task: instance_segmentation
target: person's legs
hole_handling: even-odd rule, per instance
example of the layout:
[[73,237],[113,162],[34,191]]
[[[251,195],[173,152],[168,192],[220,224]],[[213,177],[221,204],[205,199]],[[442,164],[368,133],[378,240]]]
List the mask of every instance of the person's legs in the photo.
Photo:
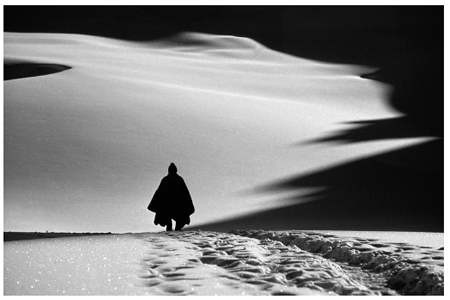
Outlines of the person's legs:
[[181,222],[176,222],[176,225],[175,230],[177,231],[181,231],[181,230],[184,226],[185,224]]
[[168,217],[166,231],[172,231],[172,220],[169,218]]
[[176,226],[175,230],[180,231],[181,231],[182,228],[187,225],[190,224],[190,220],[189,216],[181,216],[176,219]]

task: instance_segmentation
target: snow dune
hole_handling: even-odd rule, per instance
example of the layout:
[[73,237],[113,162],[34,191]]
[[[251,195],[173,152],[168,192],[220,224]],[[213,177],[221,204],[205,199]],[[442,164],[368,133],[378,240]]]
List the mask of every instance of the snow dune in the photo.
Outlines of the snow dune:
[[[293,197],[293,191],[275,194],[247,193],[255,188],[301,172],[305,173],[383,152],[420,143],[429,139],[417,138],[373,141],[342,146],[308,143],[350,126],[342,124],[351,121],[378,119],[399,116],[383,100],[390,90],[388,85],[362,79],[360,75],[375,70],[368,67],[321,63],[279,53],[247,38],[193,33],[184,33],[161,40],[149,42],[129,42],[85,35],[4,33],[4,61],[10,66],[31,66],[23,73],[39,75],[32,65],[66,66],[71,69],[48,75],[18,78],[4,82],[5,98],[5,231],[127,232],[159,231],[152,223],[153,216],[145,209],[171,161],[175,163],[190,189],[197,211],[192,217],[192,224],[198,225],[279,207],[279,199]],[[319,188],[303,188],[301,193],[308,194]]]

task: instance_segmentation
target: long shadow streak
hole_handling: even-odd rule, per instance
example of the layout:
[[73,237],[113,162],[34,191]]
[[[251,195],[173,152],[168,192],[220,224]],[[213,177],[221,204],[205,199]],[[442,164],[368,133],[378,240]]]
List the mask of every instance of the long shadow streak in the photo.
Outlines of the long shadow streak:
[[[313,197],[313,201],[303,203],[303,196],[290,200],[298,200],[299,203],[220,222],[191,227],[188,229],[227,231],[237,228],[272,229],[350,230],[443,232],[444,226],[443,195],[444,188],[443,175],[443,166],[440,162],[443,151],[442,139],[418,145],[341,165],[311,174],[294,176],[286,180],[266,184],[256,189],[256,193],[294,191],[310,187],[326,187],[325,189],[307,197]],[[416,163],[416,157],[426,157],[426,159]],[[438,156],[427,156],[431,151]]]

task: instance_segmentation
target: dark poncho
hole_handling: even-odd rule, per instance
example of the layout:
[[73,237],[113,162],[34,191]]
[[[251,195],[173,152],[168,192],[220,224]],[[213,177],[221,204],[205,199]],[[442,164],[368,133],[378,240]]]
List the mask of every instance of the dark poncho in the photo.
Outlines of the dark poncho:
[[163,178],[150,203],[148,207],[149,210],[156,213],[154,223],[156,225],[166,226],[170,221],[170,219],[174,219],[178,224],[190,224],[190,215],[194,213],[195,209],[188,189],[182,177],[173,172]]

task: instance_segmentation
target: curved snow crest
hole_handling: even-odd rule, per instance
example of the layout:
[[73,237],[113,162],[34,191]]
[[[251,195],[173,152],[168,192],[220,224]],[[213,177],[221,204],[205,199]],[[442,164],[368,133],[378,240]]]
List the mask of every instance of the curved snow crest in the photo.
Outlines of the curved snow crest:
[[287,246],[293,246],[312,253],[318,254],[325,258],[333,261],[342,262],[352,266],[357,266],[362,269],[381,274],[385,277],[385,282],[388,287],[402,294],[413,295],[444,295],[444,273],[443,268],[444,248],[434,249],[430,247],[416,246],[403,243],[381,243],[374,239],[354,238],[341,238],[331,235],[291,231],[238,230],[233,230],[232,233],[261,240],[271,240],[280,242]]
[[155,42],[160,45],[171,46],[190,51],[227,50],[254,50],[264,46],[249,38],[227,35],[217,35],[192,32],[183,32]]
[[288,55],[273,51],[253,40],[249,38],[226,35],[216,35],[193,32],[184,32],[159,40],[150,42],[146,44],[150,49],[159,49],[168,52],[176,53],[178,55],[186,55],[191,59],[199,58],[208,60],[225,59],[232,61],[236,60],[240,61],[244,60],[259,64],[277,63],[277,65],[286,60],[286,64],[290,58]]

